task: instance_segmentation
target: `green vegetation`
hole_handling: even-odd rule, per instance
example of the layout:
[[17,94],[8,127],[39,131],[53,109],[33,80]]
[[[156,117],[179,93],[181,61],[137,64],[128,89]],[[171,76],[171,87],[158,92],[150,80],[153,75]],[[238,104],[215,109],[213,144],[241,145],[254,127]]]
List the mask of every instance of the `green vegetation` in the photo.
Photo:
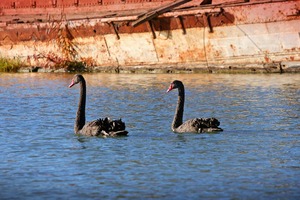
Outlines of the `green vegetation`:
[[65,65],[68,71],[71,72],[83,72],[87,71],[86,67],[84,63],[79,61],[69,61],[65,62]]
[[0,72],[16,72],[23,66],[25,65],[18,59],[2,58],[0,56]]

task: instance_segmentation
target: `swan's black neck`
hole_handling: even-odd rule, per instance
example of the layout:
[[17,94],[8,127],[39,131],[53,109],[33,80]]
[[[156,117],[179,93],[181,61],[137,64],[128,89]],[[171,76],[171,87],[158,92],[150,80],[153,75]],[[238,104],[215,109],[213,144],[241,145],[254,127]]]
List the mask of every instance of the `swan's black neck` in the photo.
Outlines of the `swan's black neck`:
[[76,118],[74,129],[75,133],[77,133],[82,129],[85,124],[85,114],[86,96],[86,83],[83,77],[81,75],[80,78],[80,96]]
[[176,109],[175,114],[172,125],[172,129],[173,131],[180,126],[183,122],[184,103],[185,97],[184,85],[182,83],[178,85],[178,100]]

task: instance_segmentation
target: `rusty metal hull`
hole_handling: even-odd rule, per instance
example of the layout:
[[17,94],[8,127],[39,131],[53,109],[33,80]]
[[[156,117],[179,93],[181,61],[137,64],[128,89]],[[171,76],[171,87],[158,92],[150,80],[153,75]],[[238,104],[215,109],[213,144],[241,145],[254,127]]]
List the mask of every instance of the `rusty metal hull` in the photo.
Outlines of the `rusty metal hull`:
[[[85,63],[90,71],[131,72],[197,72],[234,71],[277,72],[300,71],[300,1],[291,0],[287,1],[276,0],[270,1],[216,1],[212,4],[200,5],[201,1],[192,1],[147,20],[137,26],[133,26],[134,22],[150,10],[171,2],[167,1],[134,3],[121,4],[117,2],[113,4],[91,4],[94,6],[78,5],[71,5],[65,8],[57,6],[39,7],[38,1],[27,1],[23,2],[36,2],[35,8],[19,7],[0,7],[0,57],[21,59],[28,67],[41,67],[41,69],[55,70],[66,61],[76,61]],[[79,2],[95,2],[89,0]],[[12,1],[4,0],[3,3]],[[59,2],[54,0],[49,3]],[[76,8],[78,13],[74,14]]]

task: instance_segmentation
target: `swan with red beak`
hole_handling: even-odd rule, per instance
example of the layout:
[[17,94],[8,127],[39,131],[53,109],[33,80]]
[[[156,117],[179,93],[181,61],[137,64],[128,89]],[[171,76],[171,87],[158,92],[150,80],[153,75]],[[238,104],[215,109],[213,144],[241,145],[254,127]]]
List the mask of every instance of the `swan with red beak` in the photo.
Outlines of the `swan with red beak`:
[[86,123],[85,118],[86,95],[86,82],[83,76],[81,75],[76,74],[73,78],[69,87],[70,88],[77,84],[81,85],[80,86],[80,97],[74,126],[74,130],[75,134],[79,134],[89,136],[105,136],[103,137],[112,136],[125,136],[129,133],[125,130],[125,124],[121,119],[117,120],[110,120],[112,119],[106,117],[102,119],[100,118],[96,120],[89,122]]
[[182,82],[178,80],[174,80],[170,85],[167,91],[165,92],[169,92],[175,89],[178,89],[178,99],[177,106],[176,108],[174,117],[171,128],[172,128],[173,132],[182,133],[188,132],[193,133],[214,132],[223,131],[223,129],[219,128],[220,122],[215,118],[198,118],[187,120],[187,121],[183,123],[184,104],[185,98],[185,93],[184,86]]

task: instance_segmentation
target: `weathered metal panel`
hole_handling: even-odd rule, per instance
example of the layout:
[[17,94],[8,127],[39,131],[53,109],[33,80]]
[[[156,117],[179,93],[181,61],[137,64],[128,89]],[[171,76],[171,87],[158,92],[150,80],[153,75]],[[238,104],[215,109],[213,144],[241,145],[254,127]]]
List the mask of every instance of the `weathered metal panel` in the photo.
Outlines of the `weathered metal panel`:
[[122,65],[148,63],[152,63],[157,62],[155,50],[151,36],[148,34],[139,35],[135,34],[126,34],[122,36],[122,40],[118,40],[114,35],[109,35],[105,36],[106,41],[107,45],[107,49],[112,57],[118,64]]
[[200,29],[188,29],[186,35],[184,35],[179,31],[159,31],[157,34],[157,38],[154,42],[155,47],[157,55],[158,61],[162,63],[168,63],[189,62],[194,62],[196,58],[196,60],[201,61],[205,61],[204,56],[203,45],[202,40],[198,40],[201,38],[202,32]]
[[76,44],[80,46],[80,49],[78,49],[78,56],[80,56],[84,61],[88,63],[89,66],[99,66],[99,62],[103,66],[118,66],[117,60],[113,57],[114,55],[109,51],[107,43],[107,39],[103,36],[98,36],[87,38],[80,38],[76,39]]
[[[170,1],[149,2],[145,1],[127,1],[105,0],[100,1],[88,0],[81,0],[17,1],[2,0],[0,6],[0,56],[15,58],[16,56],[32,66],[50,66],[68,59],[82,61],[91,66],[100,66],[124,67],[145,65],[158,66],[167,66],[208,68],[217,67],[230,70],[234,66],[254,66],[294,61],[300,61],[300,38],[299,34],[300,14],[300,1],[291,0],[287,1],[271,1],[267,0],[257,1],[213,1],[213,5],[208,5],[176,9],[162,14],[158,17],[134,27],[130,25],[148,10]],[[12,1],[19,4],[23,3],[21,8],[17,7],[13,9],[8,8]],[[65,13],[59,13],[59,6],[66,6]],[[202,1],[193,1],[195,5]],[[133,10],[125,6],[132,5]],[[150,6],[145,9],[146,4]],[[108,8],[111,10],[102,11]]]

